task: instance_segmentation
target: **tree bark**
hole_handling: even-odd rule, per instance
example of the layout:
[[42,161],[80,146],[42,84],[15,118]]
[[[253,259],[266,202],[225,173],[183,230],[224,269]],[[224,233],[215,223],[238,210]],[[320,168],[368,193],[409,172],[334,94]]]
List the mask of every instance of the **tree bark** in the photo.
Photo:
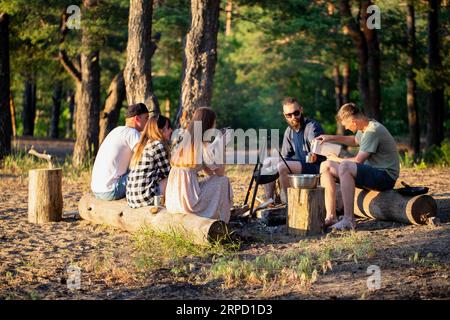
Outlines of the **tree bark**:
[[[99,126],[100,98],[100,80],[99,51],[96,45],[95,33],[85,25],[82,31],[81,75],[81,89],[79,98],[77,101],[76,124],[76,140],[73,154],[72,163],[75,167],[79,167],[93,159],[97,152],[98,148]],[[85,14],[96,9],[97,2],[93,0],[84,0],[83,5],[85,10]]]
[[36,115],[36,83],[34,77],[30,76],[24,83],[23,106],[22,114],[23,130],[23,135],[28,136],[33,136],[34,132],[35,121]]
[[324,201],[324,188],[319,187],[314,189],[306,189],[288,188],[288,208],[287,225],[288,233],[291,234],[305,236],[313,235],[322,233],[323,224],[325,220],[326,215]]
[[32,223],[37,223],[56,222],[61,221],[62,217],[63,204],[62,189],[62,169],[58,168],[59,169],[38,169],[29,171],[28,214],[28,221]]
[[12,129],[10,105],[10,72],[9,49],[9,16],[5,13],[0,13],[0,160],[11,152],[11,141]]
[[52,107],[52,116],[51,120],[50,137],[55,139],[59,137],[59,124],[61,107],[62,93],[62,86],[61,82],[58,81],[55,85],[52,97],[53,104]]
[[410,145],[415,162],[418,158],[420,153],[420,131],[418,109],[416,102],[416,84],[414,70],[416,58],[415,22],[415,17],[414,0],[408,0],[407,7],[407,33],[408,39],[407,80],[407,103],[408,117],[410,141]]
[[15,113],[16,115],[15,110],[16,110],[13,96],[11,92],[10,93],[10,97],[9,101],[10,105],[11,123],[12,127],[12,135],[14,138],[17,134],[17,127]]
[[164,114],[169,120],[171,116],[170,104],[170,100],[171,99],[167,98],[166,97],[165,102]]
[[232,7],[233,5],[232,0],[227,0],[225,11],[226,13],[226,21],[225,36],[230,36],[232,33],[231,25],[232,19]]
[[349,62],[345,62],[343,65],[343,72],[342,91],[342,103],[345,104],[350,102],[350,66]]
[[367,115],[372,117],[372,113],[370,101],[370,95],[368,77],[368,50],[367,45],[364,34],[355,20],[352,15],[349,0],[340,0],[340,11],[343,22],[345,26],[346,26],[350,36],[351,37],[356,48],[358,53],[358,87],[362,102],[364,111]]
[[151,112],[160,113],[159,105],[156,97],[153,92],[151,60],[156,48],[155,41],[152,40],[152,12],[153,0],[147,1],[131,0],[130,5],[128,29],[127,60],[124,75],[128,105],[139,103],[144,103]]
[[[442,87],[438,87],[429,93],[427,107],[428,111],[427,138],[427,146],[429,147],[433,145],[440,145],[444,137],[444,128],[443,124],[444,120],[444,90]],[[441,1],[439,0],[429,0],[428,23],[428,67],[435,75],[442,70],[442,61],[440,56],[439,21],[439,9]]]
[[75,96],[71,91],[68,96],[68,97],[69,117],[68,123],[67,125],[66,136],[70,138],[72,136],[74,123],[74,119],[75,103]]
[[[333,67],[333,76],[335,92],[335,100],[336,110],[338,111],[343,104],[342,91],[342,84],[340,74],[339,66],[336,62]],[[344,129],[341,123],[337,122],[337,127],[336,134],[339,135],[343,135],[344,133]]]
[[363,31],[367,45],[368,56],[367,65],[369,92],[370,99],[369,102],[370,116],[380,121],[381,121],[381,101],[380,78],[380,53],[378,36],[376,29],[369,29],[367,25],[367,20],[369,16],[367,12],[368,7],[373,4],[372,1],[363,1],[361,11],[362,17]]
[[183,119],[182,126],[186,126],[189,122],[195,110],[200,107],[210,107],[211,103],[213,87],[213,80],[217,58],[217,39],[219,24],[219,18],[220,0],[191,0],[191,26],[186,38],[184,53],[184,65],[181,89],[180,104],[176,119],[177,124]]
[[367,7],[372,4],[371,1],[362,1],[360,8],[359,19],[361,23],[356,22],[352,15],[349,0],[340,0],[340,10],[343,22],[347,29],[354,43],[358,53],[359,74],[358,78],[358,87],[366,116],[380,120],[381,116],[380,103],[381,103],[380,84],[380,60],[379,43],[376,30],[367,29]]
[[113,129],[118,125],[119,117],[121,108],[126,95],[125,84],[123,74],[121,70],[113,79],[108,89],[108,93],[103,110],[100,117],[100,125],[99,144],[101,144],[109,132]]
[[[390,221],[395,221],[407,224],[414,224],[418,225],[427,223],[427,218],[436,217],[438,208],[436,200],[432,197],[428,195],[420,195],[412,197],[408,196],[404,196],[394,190],[382,191],[384,192],[371,191],[355,188],[354,210],[354,214],[359,217],[376,219]],[[343,210],[342,195],[340,191],[337,194],[337,210]]]

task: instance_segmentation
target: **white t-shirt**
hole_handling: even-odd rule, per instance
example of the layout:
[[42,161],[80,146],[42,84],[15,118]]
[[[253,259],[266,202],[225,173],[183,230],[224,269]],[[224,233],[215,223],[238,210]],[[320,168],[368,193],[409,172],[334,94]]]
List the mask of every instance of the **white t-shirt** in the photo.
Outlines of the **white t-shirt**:
[[119,126],[111,131],[104,140],[100,147],[95,160],[92,173],[91,188],[93,192],[100,193],[109,192],[114,190],[114,186],[121,176],[126,173],[133,153],[133,149],[140,139],[140,134],[138,130],[125,126]]

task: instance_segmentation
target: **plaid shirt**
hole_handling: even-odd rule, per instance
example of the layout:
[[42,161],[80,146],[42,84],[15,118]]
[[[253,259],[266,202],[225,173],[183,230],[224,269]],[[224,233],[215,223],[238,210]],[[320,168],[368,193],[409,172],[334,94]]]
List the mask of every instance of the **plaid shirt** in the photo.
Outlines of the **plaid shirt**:
[[168,158],[168,154],[165,149],[163,144],[159,141],[154,141],[152,142],[148,142],[144,149],[138,165],[129,172],[126,189],[126,196],[128,204],[131,208],[136,208],[144,206],[148,206],[153,204],[153,197],[158,194],[159,182],[165,178],[168,177],[170,169],[170,163]]

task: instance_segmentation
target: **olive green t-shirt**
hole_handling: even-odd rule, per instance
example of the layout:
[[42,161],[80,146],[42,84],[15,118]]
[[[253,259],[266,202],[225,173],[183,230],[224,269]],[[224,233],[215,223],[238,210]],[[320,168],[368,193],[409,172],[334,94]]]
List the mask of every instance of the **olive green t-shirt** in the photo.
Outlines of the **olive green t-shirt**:
[[358,130],[355,137],[360,147],[360,151],[366,152],[370,154],[366,162],[366,164],[378,169],[384,170],[395,180],[399,177],[400,167],[399,157],[395,140],[386,128],[381,124],[375,120],[370,120],[368,125],[364,132]]

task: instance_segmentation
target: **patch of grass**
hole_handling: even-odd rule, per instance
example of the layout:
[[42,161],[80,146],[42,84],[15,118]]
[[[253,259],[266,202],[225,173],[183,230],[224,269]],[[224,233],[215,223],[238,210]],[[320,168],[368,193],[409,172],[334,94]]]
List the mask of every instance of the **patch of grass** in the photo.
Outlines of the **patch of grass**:
[[409,257],[408,260],[410,263],[427,267],[430,267],[434,269],[446,269],[447,267],[446,265],[439,262],[435,260],[432,253],[430,252],[425,255],[427,256],[420,256],[419,252],[415,252],[414,255]]
[[36,291],[32,290],[29,292],[28,293],[29,300],[39,300],[40,298],[40,297]]
[[218,259],[212,266],[207,275],[212,279],[224,279],[224,287],[231,287],[235,285],[244,283],[250,285],[262,285],[266,287],[275,282],[279,282],[283,285],[290,284],[297,284],[303,287],[308,285],[316,281],[318,273],[318,264],[312,255],[296,251],[291,251],[279,254],[270,253],[247,260],[237,257],[230,260],[223,258]]
[[6,173],[22,175],[28,174],[28,170],[34,169],[47,168],[48,166],[46,162],[38,159],[36,157],[29,155],[23,148],[18,150],[13,150],[11,154],[7,155],[2,162],[1,171]]
[[9,292],[6,294],[4,299],[7,300],[18,300],[19,296],[12,292]]
[[268,287],[277,283],[281,285],[299,286],[303,288],[308,287],[317,280],[320,273],[324,274],[333,268],[333,260],[343,259],[347,260],[351,260],[358,264],[359,260],[372,257],[375,252],[372,242],[362,234],[353,232],[338,236],[328,237],[316,243],[310,244],[306,241],[301,241],[296,248],[285,252],[277,253],[268,253],[264,255],[253,258],[238,257],[234,256],[231,260],[227,257],[223,257],[213,262],[211,269],[207,272],[207,276],[211,279],[222,279],[226,288],[243,283],[253,285],[260,285]]
[[370,258],[375,254],[375,250],[372,241],[365,235],[359,232],[351,231],[350,233],[346,233],[338,237],[334,237],[326,239],[324,245],[327,249],[332,251],[339,256],[346,255],[348,259],[353,259],[355,263],[364,258]]
[[205,245],[201,245],[197,244],[186,235],[174,230],[170,232],[156,232],[150,229],[144,229],[134,235],[134,244],[137,252],[136,261],[137,268],[144,271],[150,271],[159,268],[166,267],[171,269],[174,274],[184,273],[195,268],[195,263],[193,263],[194,259],[205,259],[210,257],[227,256],[239,249],[239,244],[235,243],[229,243],[217,242]]
[[[11,154],[4,157],[0,165],[0,173],[17,175],[25,178],[28,174],[29,170],[36,169],[41,169],[48,168],[48,164],[45,160],[39,159],[29,154],[23,149],[14,149]],[[54,166],[58,168],[62,168],[64,178],[72,180],[76,180],[89,181],[90,179],[92,169],[93,161],[87,161],[84,166],[77,168],[73,167],[71,157],[66,157],[63,162],[55,162]]]

